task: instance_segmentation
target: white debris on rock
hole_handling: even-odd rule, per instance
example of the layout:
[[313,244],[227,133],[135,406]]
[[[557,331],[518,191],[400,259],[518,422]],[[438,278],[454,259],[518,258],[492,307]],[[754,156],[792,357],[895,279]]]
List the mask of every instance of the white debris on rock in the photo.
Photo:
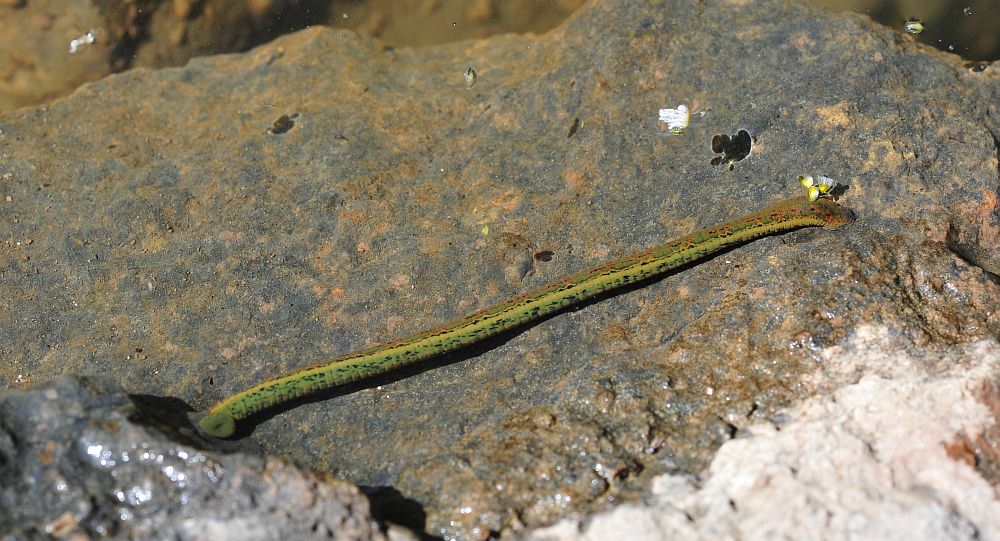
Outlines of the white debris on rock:
[[667,108],[659,109],[659,122],[666,126],[667,133],[675,135],[683,135],[688,127],[690,120],[690,111],[686,105],[680,103],[675,109]]
[[994,488],[972,466],[949,456],[945,446],[963,435],[972,439],[997,422],[979,396],[984,384],[1000,382],[1000,345],[990,340],[936,352],[910,353],[885,328],[863,327],[843,345],[824,351],[822,368],[808,380],[819,392],[788,412],[787,423],[757,423],[721,447],[700,481],[682,476],[662,476],[655,479],[645,504],[629,504],[582,520],[566,520],[525,536],[532,541],[624,539],[637,540],[801,539],[942,540],[1000,539],[1000,501]]

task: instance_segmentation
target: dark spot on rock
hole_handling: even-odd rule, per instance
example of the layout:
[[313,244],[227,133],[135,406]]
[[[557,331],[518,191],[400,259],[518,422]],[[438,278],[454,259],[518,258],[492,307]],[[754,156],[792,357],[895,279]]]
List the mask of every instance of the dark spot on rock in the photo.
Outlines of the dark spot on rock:
[[731,137],[726,134],[718,134],[713,137],[712,142],[712,149],[714,153],[724,155],[713,158],[711,162],[712,165],[718,165],[724,163],[730,163],[730,170],[734,169],[734,163],[747,157],[750,153],[752,146],[752,139],[749,133],[745,130],[740,130],[737,134]]
[[299,113],[295,113],[291,115],[283,115],[278,118],[267,131],[270,134],[275,135],[279,135],[289,132],[295,125],[294,120],[299,117]]
[[554,252],[550,250],[542,250],[534,254],[534,259],[538,261],[548,262],[552,260],[554,255]]
[[578,130],[580,126],[580,122],[579,118],[575,118],[568,132],[567,138],[572,138]]

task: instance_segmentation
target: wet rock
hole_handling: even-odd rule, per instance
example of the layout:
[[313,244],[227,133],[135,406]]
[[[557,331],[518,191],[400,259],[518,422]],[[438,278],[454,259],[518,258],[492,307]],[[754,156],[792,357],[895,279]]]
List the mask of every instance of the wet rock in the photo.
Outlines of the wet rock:
[[80,85],[123,70],[142,67],[153,68],[182,65],[194,56],[242,51],[294,30],[321,24],[350,29],[377,37],[394,46],[416,46],[481,37],[508,32],[542,32],[555,27],[582,4],[582,0],[561,0],[555,3],[499,3],[489,0],[470,3],[465,0],[436,1],[402,6],[393,1],[341,2],[325,0],[294,1],[284,0],[147,0],[128,2],[94,0],[67,4],[42,1],[0,0],[0,89],[0,111],[41,104],[70,93]]
[[[369,513],[367,500],[354,485],[303,472],[278,460],[242,454],[223,455],[176,442],[155,429],[136,423],[141,417],[121,389],[105,380],[64,376],[29,391],[9,390],[0,392],[0,518],[2,539],[44,538],[76,539],[81,538],[214,540],[223,539],[387,539]],[[405,531],[394,527],[394,539],[407,539]]]
[[0,3],[0,81],[0,111],[42,103],[67,94],[82,84],[99,79],[111,73],[138,67],[160,67],[182,64],[194,56],[243,50],[272,38],[291,28],[300,28],[310,22],[309,16],[290,13],[287,0],[264,0],[252,2],[240,0],[143,0],[128,2],[96,0],[77,2],[36,1]]
[[501,33],[542,33],[558,25],[573,11],[583,4],[583,0],[560,0],[553,2],[502,2],[495,0],[438,0],[401,4],[392,0],[369,0],[362,2],[350,0],[334,0],[330,5],[331,18],[326,24],[339,28],[347,28],[376,37],[393,46],[422,46],[466,39],[482,38]]
[[[552,541],[622,539],[823,539],[1000,540],[1000,499],[996,495],[997,479],[984,474],[983,463],[994,469],[1000,441],[997,437],[997,383],[1000,379],[1000,346],[993,339],[933,352],[909,348],[907,342],[883,327],[860,327],[847,343],[822,352],[825,364],[810,379],[822,386],[820,392],[770,422],[750,424],[736,439],[722,445],[702,478],[668,475],[653,479],[651,491],[643,503],[629,504],[581,521],[571,519],[524,536],[528,541]],[[994,454],[994,458],[983,461],[971,448]]]
[[[819,388],[810,379],[824,353],[874,322],[886,326],[915,348],[942,348],[1000,335],[1000,284],[996,277],[998,78],[996,70],[970,71],[960,60],[862,18],[777,2],[675,2],[593,2],[553,32],[417,49],[393,49],[348,32],[313,28],[244,54],[195,59],[183,68],[132,72],[100,81],[49,107],[18,110],[0,120],[0,383],[23,388],[64,374],[113,376],[128,392],[179,398],[199,410],[259,381],[341,353],[428,328],[585,267],[735,217],[797,192],[797,174],[825,174],[848,188],[841,201],[856,211],[858,223],[839,231],[811,229],[759,240],[653,283],[436,362],[266,413],[223,449],[268,453],[423,506],[413,527],[465,540],[515,532],[637,498],[655,474],[695,475],[711,464],[717,449],[754,423],[769,421]],[[713,137],[742,130],[752,137],[750,154],[714,167]],[[684,102],[697,112],[683,136],[666,136],[657,129],[657,110]],[[472,65],[478,82],[468,89],[464,75]]]

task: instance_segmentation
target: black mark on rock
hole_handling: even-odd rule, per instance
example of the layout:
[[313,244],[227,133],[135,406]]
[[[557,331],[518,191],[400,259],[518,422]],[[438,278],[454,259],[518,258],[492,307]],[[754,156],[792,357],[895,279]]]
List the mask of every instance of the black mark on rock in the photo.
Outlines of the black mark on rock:
[[740,130],[737,134],[731,137],[725,134],[719,134],[714,136],[712,140],[712,150],[717,154],[723,154],[712,159],[711,165],[718,165],[724,163],[729,163],[731,172],[734,168],[734,163],[745,158],[750,154],[752,146],[752,139],[749,133],[745,130]]
[[292,129],[295,125],[295,119],[299,118],[299,113],[295,113],[291,115],[283,115],[278,118],[266,132],[273,135],[281,135],[286,133]]

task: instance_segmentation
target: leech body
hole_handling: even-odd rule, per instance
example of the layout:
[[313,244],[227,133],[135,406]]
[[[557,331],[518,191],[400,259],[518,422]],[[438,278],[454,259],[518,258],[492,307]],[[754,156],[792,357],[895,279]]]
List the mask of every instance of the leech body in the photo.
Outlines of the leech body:
[[215,405],[197,422],[199,429],[210,436],[224,438],[233,435],[237,422],[257,412],[318,391],[370,378],[480,341],[510,329],[544,317],[566,307],[592,298],[601,293],[646,279],[707,257],[726,248],[771,234],[811,226],[840,227],[853,221],[853,213],[825,197],[811,202],[805,197],[795,197],[737,219],[714,226],[635,254],[584,270],[454,321],[380,345],[345,354],[260,383],[226,398]]

